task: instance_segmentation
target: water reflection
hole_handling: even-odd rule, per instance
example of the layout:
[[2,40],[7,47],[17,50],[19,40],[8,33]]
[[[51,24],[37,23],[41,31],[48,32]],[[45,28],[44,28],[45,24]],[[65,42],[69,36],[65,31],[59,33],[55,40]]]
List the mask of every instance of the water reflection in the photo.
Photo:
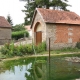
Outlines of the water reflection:
[[15,66],[14,67],[14,68],[9,69],[11,70],[6,70],[6,71],[1,73],[0,76],[0,80],[26,80],[26,78],[24,74],[26,74],[30,75],[30,72],[27,70],[32,68],[31,67],[32,63],[27,64],[29,65],[25,65],[19,66],[21,65]]
[[66,61],[62,58],[55,58],[51,57],[50,63],[49,65],[48,58],[46,57],[42,58],[35,58],[23,59],[17,60],[6,62],[4,66],[6,67],[3,67],[3,72],[1,69],[0,73],[1,71],[0,76],[0,80],[19,80],[17,79],[22,80],[79,80],[80,78],[80,63],[75,63]]
[[80,78],[80,73],[79,68],[80,70],[80,64],[78,63],[74,63],[66,61],[60,58],[53,58],[55,59],[51,58],[50,66],[48,63],[47,65],[49,69],[48,73],[49,72],[50,72],[49,75],[48,80],[75,80]]

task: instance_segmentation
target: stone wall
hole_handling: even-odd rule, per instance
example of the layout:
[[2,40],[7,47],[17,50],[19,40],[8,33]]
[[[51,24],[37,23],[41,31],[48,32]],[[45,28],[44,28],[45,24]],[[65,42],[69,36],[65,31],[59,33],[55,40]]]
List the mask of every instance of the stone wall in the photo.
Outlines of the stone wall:
[[11,28],[0,28],[0,45],[4,44],[8,42],[10,42],[11,38]]
[[56,35],[55,37],[56,31],[56,25],[54,24],[46,24],[46,42],[47,46],[46,46],[48,51],[49,47],[49,37],[50,39],[50,48],[53,49],[53,45],[55,40],[56,40]]
[[47,24],[46,31],[47,35],[45,36],[47,36],[46,41],[47,45],[47,49],[50,49],[48,48],[49,44],[49,37],[50,39],[50,45],[52,46],[50,46],[52,51],[54,49],[59,49],[69,47],[75,47],[76,46],[76,42],[80,41],[80,26],[76,25],[67,25],[55,24],[57,25],[51,24]]
[[[59,49],[67,47],[75,47],[76,44],[79,40],[80,42],[80,26],[79,25],[75,25],[61,24],[55,24],[45,23],[45,22],[40,13],[38,12],[36,12],[33,22],[32,29],[32,37],[35,44],[36,40],[35,33],[37,30],[34,29],[37,27],[39,27],[38,29],[38,32],[40,29],[42,31],[42,42],[45,41],[46,41],[47,47],[48,50],[49,48],[48,49],[49,44],[49,39],[50,37],[51,50],[55,49]],[[40,25],[42,27],[40,28]]]
[[[46,40],[46,24],[45,24],[43,19],[39,13],[36,13],[33,24],[32,29],[32,37],[35,44],[35,38],[36,40],[35,33],[37,31],[33,30],[37,27],[39,26],[37,25],[40,25],[42,28],[41,27],[42,31],[42,42]],[[39,24],[37,24],[38,22]]]

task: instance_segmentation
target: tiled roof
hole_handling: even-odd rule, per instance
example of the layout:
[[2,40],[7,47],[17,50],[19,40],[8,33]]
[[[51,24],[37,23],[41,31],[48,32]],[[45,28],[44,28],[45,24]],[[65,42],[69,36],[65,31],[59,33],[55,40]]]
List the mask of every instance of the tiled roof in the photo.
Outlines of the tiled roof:
[[37,8],[37,10],[41,15],[43,19],[46,23],[60,23],[73,24],[79,24],[80,26],[80,16],[73,12],[66,11],[54,10],[49,9]]
[[11,25],[9,23],[4,17],[0,16],[0,27],[4,27],[11,28]]

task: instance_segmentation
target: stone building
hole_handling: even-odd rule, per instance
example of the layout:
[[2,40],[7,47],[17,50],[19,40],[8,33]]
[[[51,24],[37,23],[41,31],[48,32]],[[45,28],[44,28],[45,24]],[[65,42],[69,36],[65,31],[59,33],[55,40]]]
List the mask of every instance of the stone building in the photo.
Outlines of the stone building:
[[36,45],[44,41],[46,41],[47,47],[48,50],[49,40],[50,37],[50,42],[51,46],[50,46],[52,50],[54,49],[58,49],[68,47],[75,47],[76,44],[79,40],[80,42],[80,16],[73,12],[63,11],[57,10],[53,10],[40,8],[36,8],[33,18],[31,25],[33,38],[34,42]]
[[11,39],[11,26],[8,22],[4,17],[0,16],[0,45],[4,44],[10,41]]

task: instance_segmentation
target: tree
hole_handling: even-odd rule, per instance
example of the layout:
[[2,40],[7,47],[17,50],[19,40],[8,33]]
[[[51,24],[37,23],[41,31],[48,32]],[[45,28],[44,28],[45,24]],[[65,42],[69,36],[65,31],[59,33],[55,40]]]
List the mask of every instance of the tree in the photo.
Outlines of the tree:
[[[34,13],[35,8],[45,8],[49,9],[51,6],[54,10],[58,9],[56,10],[64,10],[69,11],[67,10],[67,6],[71,6],[68,4],[67,5],[68,0],[34,0],[31,2],[30,0],[26,0],[27,2],[25,6],[24,5],[25,8],[26,9],[21,11],[25,12],[26,17],[24,18],[25,20],[25,25],[30,24],[32,19],[32,17]],[[24,1],[25,0],[23,0],[23,1]]]
[[7,19],[8,23],[9,22],[12,26],[13,24],[10,14],[8,14]]
[[31,22],[34,11],[37,6],[35,2],[31,2],[28,0],[27,1],[27,2],[25,6],[24,5],[25,8],[26,9],[21,11],[25,12],[25,16],[27,17],[24,18],[25,22],[24,25],[29,25]]
[[52,2],[50,2],[50,6],[52,6],[54,10],[58,9],[56,10],[62,10],[69,11],[67,8],[67,6],[72,6],[66,3],[67,2],[69,1],[67,0],[52,0]]
[[22,24],[18,24],[14,26],[13,26],[12,30],[13,32],[18,31],[24,31],[25,29],[24,25]]

